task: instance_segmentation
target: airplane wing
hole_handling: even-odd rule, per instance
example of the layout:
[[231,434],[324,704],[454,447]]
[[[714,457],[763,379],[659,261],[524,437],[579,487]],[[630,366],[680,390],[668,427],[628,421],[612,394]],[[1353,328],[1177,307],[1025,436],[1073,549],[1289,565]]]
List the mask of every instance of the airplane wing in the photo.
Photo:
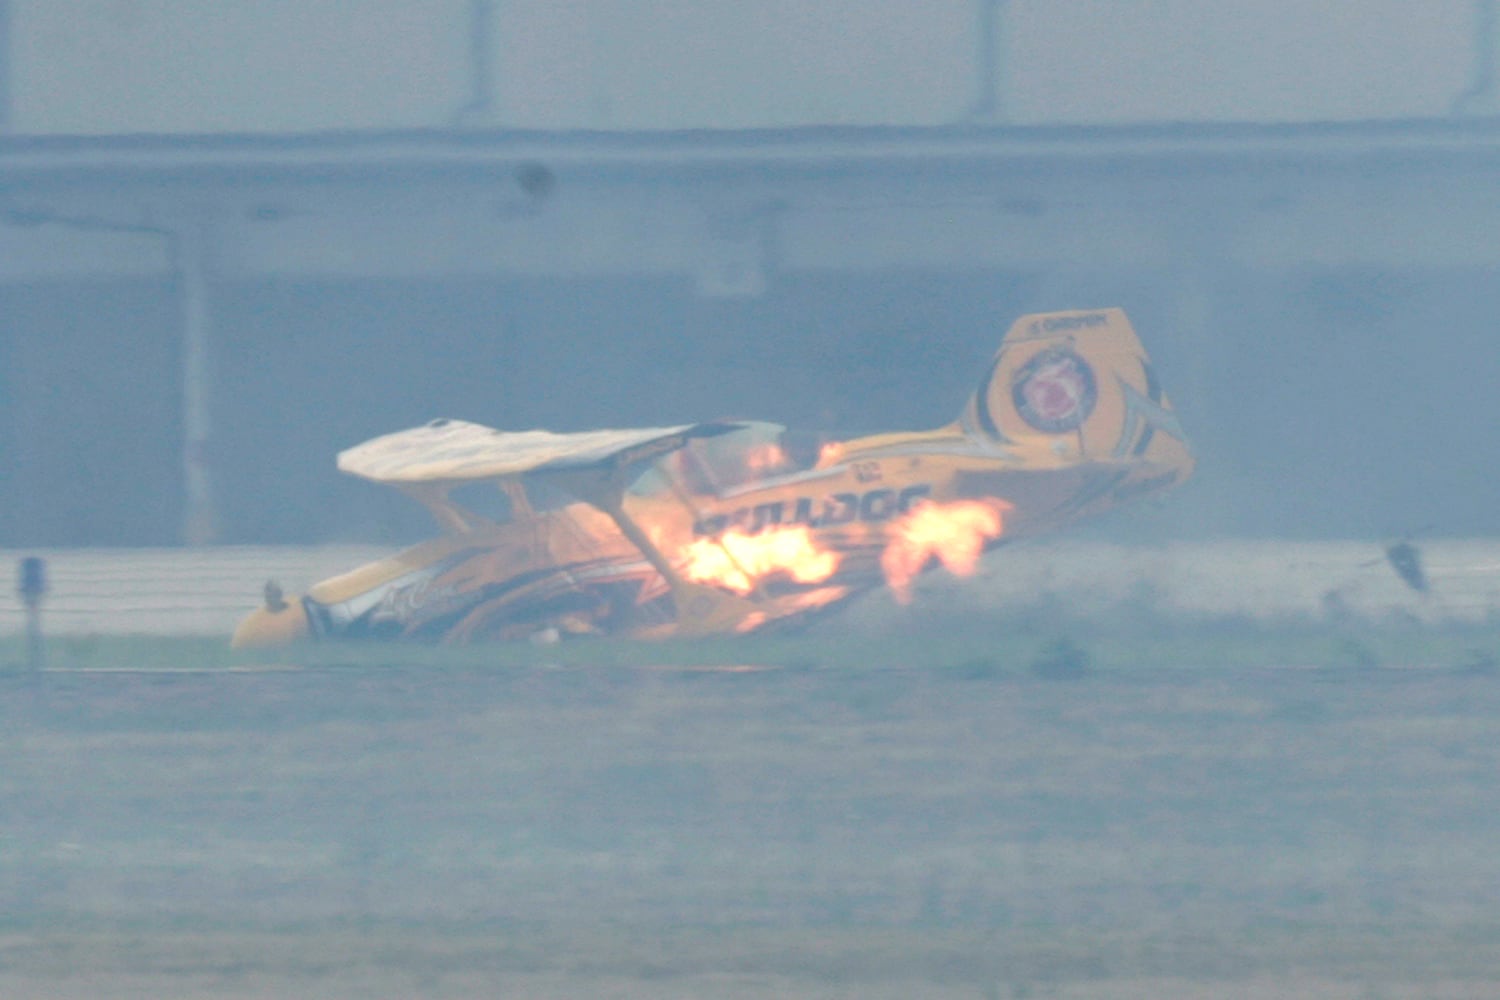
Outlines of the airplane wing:
[[436,420],[426,425],[376,438],[338,454],[340,471],[407,489],[425,502],[446,530],[460,533],[473,527],[467,516],[441,499],[449,488],[465,481],[499,479],[530,474],[555,474],[558,485],[606,513],[625,536],[662,575],[671,588],[677,605],[680,629],[685,634],[706,634],[726,630],[755,611],[754,605],[730,592],[684,580],[667,557],[623,509],[621,471],[631,464],[675,451],[692,439],[728,433],[745,425],[731,422],[703,423],[660,428],[594,431],[558,434],[542,430],[506,432],[458,420]]
[[336,466],[343,472],[386,484],[452,483],[540,472],[573,470],[606,465],[617,468],[678,449],[692,438],[715,436],[744,426],[733,422],[698,423],[673,427],[557,433],[541,430],[507,432],[460,420],[439,419],[422,426],[375,438],[339,453]]

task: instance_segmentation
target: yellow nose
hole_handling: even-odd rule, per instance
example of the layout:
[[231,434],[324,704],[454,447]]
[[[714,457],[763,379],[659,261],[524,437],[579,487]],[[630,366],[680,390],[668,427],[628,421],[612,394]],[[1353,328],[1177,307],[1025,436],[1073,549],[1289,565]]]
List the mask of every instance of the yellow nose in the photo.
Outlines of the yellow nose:
[[308,618],[301,600],[296,598],[284,602],[275,610],[265,606],[258,608],[242,620],[234,631],[231,641],[231,647],[236,649],[287,645],[306,638],[309,634]]

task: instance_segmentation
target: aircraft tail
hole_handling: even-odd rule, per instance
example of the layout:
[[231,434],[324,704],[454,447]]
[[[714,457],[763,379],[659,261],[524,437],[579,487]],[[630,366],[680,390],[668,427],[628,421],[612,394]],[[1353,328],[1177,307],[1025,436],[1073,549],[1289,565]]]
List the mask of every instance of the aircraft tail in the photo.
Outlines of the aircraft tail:
[[1178,419],[1130,322],[1120,308],[1025,315],[1016,321],[1004,338],[992,364],[959,419],[964,432],[994,441],[1030,466],[1053,467],[1085,461],[1142,462],[1174,467],[1185,476],[1194,462]]

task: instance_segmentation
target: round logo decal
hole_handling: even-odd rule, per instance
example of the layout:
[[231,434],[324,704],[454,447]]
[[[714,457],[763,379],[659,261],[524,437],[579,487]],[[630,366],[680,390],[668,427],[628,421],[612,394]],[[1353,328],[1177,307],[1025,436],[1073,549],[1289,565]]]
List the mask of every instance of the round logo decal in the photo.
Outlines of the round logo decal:
[[1025,422],[1039,431],[1055,434],[1075,430],[1085,422],[1092,412],[1097,399],[1097,388],[1094,373],[1085,360],[1067,348],[1051,348],[1040,352],[1014,373],[1012,381],[1012,400],[1016,410]]

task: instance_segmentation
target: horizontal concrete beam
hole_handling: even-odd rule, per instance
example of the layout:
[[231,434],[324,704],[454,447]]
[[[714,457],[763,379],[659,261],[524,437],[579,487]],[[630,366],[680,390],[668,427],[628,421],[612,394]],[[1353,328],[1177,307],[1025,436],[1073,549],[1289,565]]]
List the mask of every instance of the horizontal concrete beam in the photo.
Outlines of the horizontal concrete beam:
[[[239,199],[205,207],[216,231],[213,268],[219,278],[381,278],[487,276],[707,275],[732,264],[759,270],[771,281],[777,272],[913,269],[1033,271],[1082,268],[1137,272],[1228,267],[1275,271],[1349,267],[1408,270],[1500,269],[1500,198],[1491,184],[1409,190],[1397,185],[1367,185],[1366,191],[1319,191],[1313,184],[1279,190],[1178,185],[1179,204],[1166,204],[1155,189],[1080,185],[1068,195],[1047,184],[1015,185],[989,196],[958,189],[920,197],[858,198],[812,186],[663,190],[609,184],[561,193],[542,204],[520,202],[509,192],[460,188],[418,203],[368,187],[333,198],[281,191],[256,204]],[[60,199],[33,203],[27,225],[0,225],[0,282],[169,274],[171,222],[160,230],[122,228],[111,219],[170,218],[173,212],[157,206],[90,217]]]
[[922,127],[814,126],[805,128],[634,132],[429,129],[288,135],[29,137],[0,139],[0,184],[54,189],[100,182],[146,186],[192,182],[342,181],[416,173],[496,177],[541,166],[557,172],[661,177],[715,173],[790,173],[861,170],[883,172],[894,168],[1050,172],[1058,168],[1165,172],[1359,167],[1364,172],[1420,165],[1434,169],[1500,164],[1500,120],[1476,118],[1282,125],[1222,124],[1035,127],[968,125]]
[[704,290],[752,291],[778,270],[1150,268],[1214,265],[1275,269],[1357,266],[1393,269],[1500,268],[1500,127],[1410,123],[1397,126],[1006,130],[956,129],[852,129],[652,135],[415,133],[294,139],[143,139],[11,142],[0,147],[0,281],[153,273],[169,266],[159,236],[190,220],[210,219],[217,232],[214,266],[222,276],[390,277],[394,276],[695,274]]

